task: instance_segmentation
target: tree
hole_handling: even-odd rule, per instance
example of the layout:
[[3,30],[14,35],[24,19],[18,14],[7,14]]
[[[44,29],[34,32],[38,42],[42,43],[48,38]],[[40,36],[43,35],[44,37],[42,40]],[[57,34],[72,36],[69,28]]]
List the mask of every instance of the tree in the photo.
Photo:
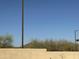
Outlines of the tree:
[[0,48],[9,48],[13,47],[12,43],[13,39],[12,41],[12,36],[11,35],[8,35],[4,36],[0,36]]

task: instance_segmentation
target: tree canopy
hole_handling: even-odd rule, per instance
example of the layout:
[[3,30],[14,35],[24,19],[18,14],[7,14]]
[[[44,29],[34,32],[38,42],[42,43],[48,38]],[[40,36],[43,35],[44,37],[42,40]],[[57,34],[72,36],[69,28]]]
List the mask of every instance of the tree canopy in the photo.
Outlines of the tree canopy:
[[7,35],[5,36],[0,36],[0,48],[10,48],[14,46],[12,44],[13,40],[11,35]]

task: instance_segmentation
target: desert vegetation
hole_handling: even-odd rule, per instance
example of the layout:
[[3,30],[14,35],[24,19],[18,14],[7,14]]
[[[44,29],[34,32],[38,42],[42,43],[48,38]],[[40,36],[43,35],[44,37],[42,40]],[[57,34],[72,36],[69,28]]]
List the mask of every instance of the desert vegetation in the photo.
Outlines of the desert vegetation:
[[[55,40],[57,41],[53,40],[32,40],[32,41],[24,46],[27,48],[45,48],[49,51],[73,51],[78,50],[79,45],[77,43],[76,45],[74,44],[76,43],[65,40],[57,40],[59,41]],[[76,49],[76,47],[77,47],[77,48]]]
[[11,35],[6,35],[4,36],[0,36],[0,48],[9,48],[13,47],[13,43],[12,45],[13,40]]
[[[50,39],[46,40],[41,40],[35,39],[37,40],[32,40],[28,43],[24,45],[24,48],[40,48],[38,49],[43,48],[44,48],[48,50],[49,51],[79,51],[79,44],[78,43],[76,44],[73,42],[69,41],[62,39],[64,40],[55,40],[51,39],[50,41]],[[11,35],[7,35],[5,36],[0,36],[0,48],[17,48],[17,47],[14,47],[13,42],[13,37]],[[19,48],[21,48],[21,46],[18,47]]]

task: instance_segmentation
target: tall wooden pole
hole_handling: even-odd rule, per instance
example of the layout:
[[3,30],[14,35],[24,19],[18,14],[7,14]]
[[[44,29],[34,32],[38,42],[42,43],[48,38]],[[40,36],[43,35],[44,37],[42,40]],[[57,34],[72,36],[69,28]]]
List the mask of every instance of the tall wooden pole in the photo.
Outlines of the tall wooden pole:
[[22,48],[24,48],[24,0],[22,0]]

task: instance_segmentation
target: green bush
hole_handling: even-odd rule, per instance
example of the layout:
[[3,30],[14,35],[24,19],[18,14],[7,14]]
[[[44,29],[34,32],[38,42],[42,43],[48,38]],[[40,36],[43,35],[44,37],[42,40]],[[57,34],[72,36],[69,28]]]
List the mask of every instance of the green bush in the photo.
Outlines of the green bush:
[[[71,42],[64,40],[55,41],[51,40],[43,40],[45,41],[39,40],[32,40],[32,41],[24,46],[24,47],[29,48],[45,48],[49,51],[75,51],[76,50],[75,45],[73,42]],[[77,48],[79,46],[77,43]]]
[[12,43],[13,39],[12,41],[12,36],[11,35],[8,35],[4,36],[0,36],[0,48],[9,48],[13,47]]

